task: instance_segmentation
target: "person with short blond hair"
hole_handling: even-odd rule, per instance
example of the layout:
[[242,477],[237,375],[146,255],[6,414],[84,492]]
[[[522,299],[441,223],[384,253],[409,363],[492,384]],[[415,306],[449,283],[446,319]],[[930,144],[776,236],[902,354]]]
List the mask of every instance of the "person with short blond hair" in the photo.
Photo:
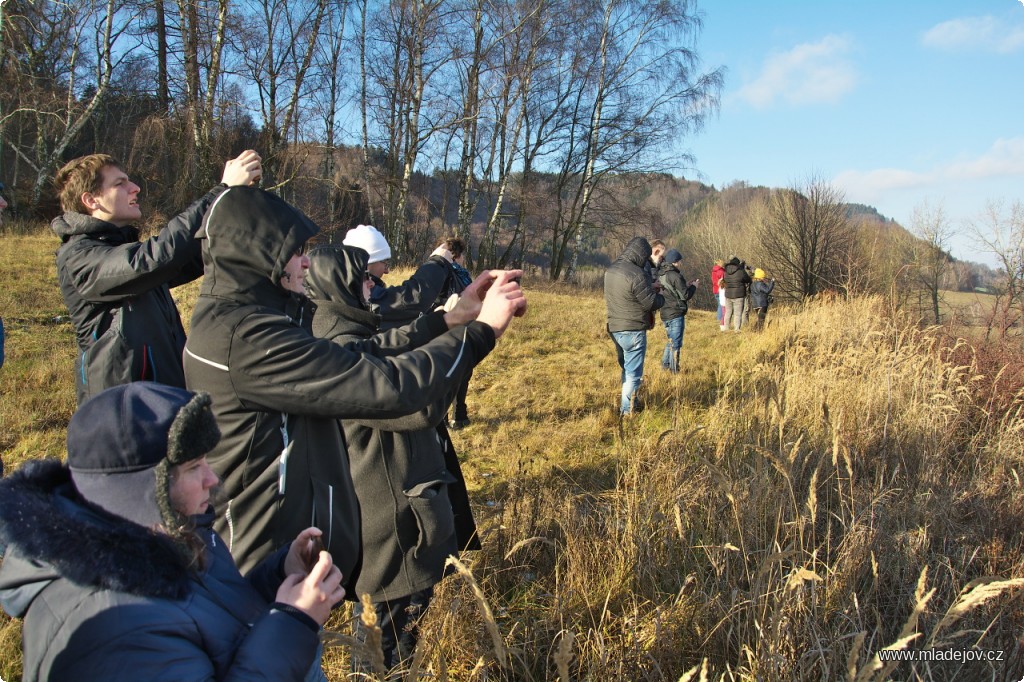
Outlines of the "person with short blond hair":
[[74,366],[78,403],[107,388],[144,379],[182,388],[186,385],[181,361],[186,335],[169,289],[196,279],[203,274],[202,258],[195,236],[205,212],[227,186],[251,184],[261,176],[260,156],[250,149],[226,164],[221,184],[212,189],[151,238],[140,242],[138,224],[142,217],[139,186],[132,181],[117,160],[108,154],[92,154],[71,160],[56,173],[55,184],[64,213],[53,220],[50,227],[63,241],[56,254],[58,281],[76,331],[79,353]]
[[104,178],[104,168],[111,167],[120,169],[124,166],[111,155],[99,153],[79,157],[68,162],[57,172],[54,181],[58,191],[58,197],[63,211],[68,212],[72,211],[89,215],[91,209],[83,203],[83,196],[89,193],[96,194],[102,189]]

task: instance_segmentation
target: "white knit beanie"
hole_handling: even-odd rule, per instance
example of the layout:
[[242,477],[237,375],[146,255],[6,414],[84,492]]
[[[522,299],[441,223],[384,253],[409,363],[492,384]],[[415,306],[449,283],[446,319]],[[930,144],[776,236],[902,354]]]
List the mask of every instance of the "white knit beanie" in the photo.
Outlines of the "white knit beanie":
[[344,245],[360,248],[366,251],[369,255],[368,264],[391,259],[391,250],[384,236],[372,225],[359,225],[348,231],[343,241]]

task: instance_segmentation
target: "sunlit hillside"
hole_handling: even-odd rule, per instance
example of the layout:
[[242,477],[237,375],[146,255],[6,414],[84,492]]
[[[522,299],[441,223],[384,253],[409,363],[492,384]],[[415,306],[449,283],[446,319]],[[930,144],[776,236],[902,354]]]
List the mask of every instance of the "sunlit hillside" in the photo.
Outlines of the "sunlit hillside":
[[[619,379],[600,294],[527,280],[530,307],[473,375],[469,399],[471,426],[455,434],[485,548],[462,556],[428,612],[409,680],[898,680],[1021,679],[1024,663],[1019,640],[1024,628],[1024,547],[1024,396],[1019,366],[1008,368],[935,330],[922,331],[878,298],[814,301],[801,308],[772,310],[764,333],[720,333],[712,313],[698,310],[688,315],[681,374],[670,376],[658,366],[665,330],[650,331],[642,412],[621,424],[616,415]],[[0,312],[8,329],[7,361],[0,373],[0,445],[7,468],[30,457],[61,455],[64,426],[73,409],[73,334],[54,282],[51,237],[1,238]],[[331,681],[348,679],[349,625],[341,611],[329,625],[325,663]],[[20,679],[20,626],[0,619],[0,677]],[[918,662],[885,662],[891,650],[919,652]],[[186,321],[195,296],[194,288],[179,295]],[[937,651],[960,651],[960,662],[938,659]]]

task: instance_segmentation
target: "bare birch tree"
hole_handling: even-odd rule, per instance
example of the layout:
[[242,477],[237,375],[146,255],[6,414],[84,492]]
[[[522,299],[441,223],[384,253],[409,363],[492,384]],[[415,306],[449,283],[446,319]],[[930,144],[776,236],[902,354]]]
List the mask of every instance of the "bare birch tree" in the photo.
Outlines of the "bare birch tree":
[[256,90],[264,135],[263,168],[265,185],[280,187],[288,181],[281,175],[282,167],[281,152],[286,145],[299,141],[296,130],[304,113],[304,105],[309,95],[306,82],[320,39],[320,32],[328,7],[328,0],[248,0],[244,6],[246,18],[246,33],[253,45],[260,44],[262,48],[247,50],[243,56],[246,74]]
[[176,0],[178,13],[178,33],[181,43],[180,56],[184,90],[180,98],[187,116],[195,151],[195,166],[191,171],[201,181],[213,177],[213,141],[216,125],[216,110],[219,98],[231,0]]
[[1015,200],[1008,208],[1001,202],[991,202],[982,217],[970,224],[977,246],[995,256],[1000,266],[998,273],[1000,281],[995,303],[987,324],[986,339],[995,332],[1003,339],[1014,329],[1024,324],[1024,203]]
[[442,0],[397,0],[381,7],[369,29],[373,31],[367,46],[367,97],[368,118],[373,119],[384,154],[384,166],[379,189],[382,196],[382,226],[396,259],[400,260],[409,256],[410,239],[408,215],[412,181],[420,153],[438,132],[451,125],[452,113],[431,108],[430,102],[445,103],[447,98],[428,96],[428,88],[443,87],[433,80],[451,61],[443,38],[450,16],[450,7]]
[[716,105],[722,79],[720,70],[697,74],[698,58],[691,45],[701,23],[688,0],[605,0],[579,19],[589,28],[578,31],[579,40],[573,66],[584,74],[583,87],[570,101],[567,136],[563,138],[564,154],[560,169],[559,194],[561,205],[558,221],[552,231],[551,277],[572,279],[587,229],[600,221],[590,221],[588,213],[598,185],[610,174],[664,169],[679,162],[666,156],[682,134],[698,128]]
[[[68,148],[76,139],[97,109],[109,95],[112,82],[120,65],[131,51],[126,29],[136,18],[135,12],[120,0],[106,0],[70,4],[56,3],[6,2],[4,19],[11,44],[4,48],[22,54],[15,90],[7,93],[17,99],[5,105],[0,125],[2,140],[34,174],[30,203],[33,210],[38,206],[42,193]],[[19,125],[21,133],[15,136],[9,135],[8,128],[13,121]]]
[[947,273],[950,269],[951,259],[948,253],[948,244],[953,232],[942,205],[933,206],[927,201],[913,208],[911,220],[911,232],[918,238],[911,243],[908,261],[913,267],[913,280],[928,297],[928,307],[935,325],[941,324],[941,294]]

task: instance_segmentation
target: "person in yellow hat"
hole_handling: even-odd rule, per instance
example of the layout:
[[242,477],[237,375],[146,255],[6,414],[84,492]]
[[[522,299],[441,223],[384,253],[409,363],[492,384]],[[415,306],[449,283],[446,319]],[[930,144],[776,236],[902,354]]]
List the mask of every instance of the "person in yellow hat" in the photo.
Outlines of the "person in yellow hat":
[[756,315],[756,319],[753,326],[753,331],[760,331],[764,326],[768,308],[771,297],[770,295],[774,288],[775,284],[774,278],[768,279],[764,270],[756,268],[753,274],[753,279],[750,289],[751,299],[753,311]]

